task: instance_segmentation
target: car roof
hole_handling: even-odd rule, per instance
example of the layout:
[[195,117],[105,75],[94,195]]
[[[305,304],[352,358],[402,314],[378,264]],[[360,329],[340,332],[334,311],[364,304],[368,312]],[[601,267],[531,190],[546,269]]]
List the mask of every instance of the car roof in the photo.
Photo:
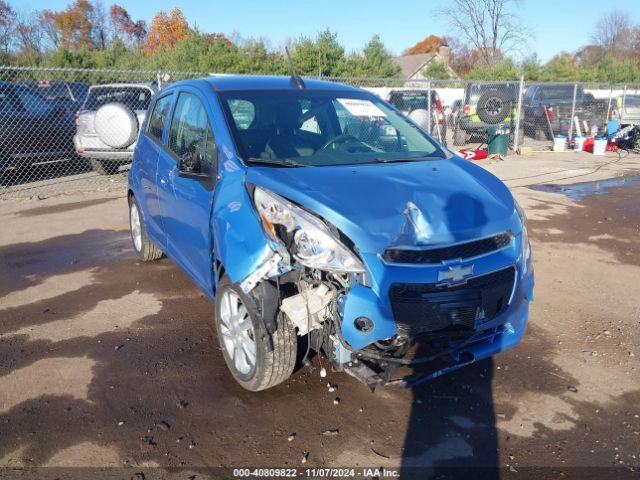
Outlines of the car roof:
[[95,84],[90,86],[90,89],[101,88],[107,87],[108,88],[133,87],[147,88],[151,90],[156,91],[157,89],[156,85],[152,83],[107,83],[103,84]]
[[[185,80],[172,84],[166,88],[176,87],[182,85],[187,85],[193,82],[205,82],[212,86],[216,91],[257,90],[298,90],[299,88],[292,81],[291,76],[245,75],[212,75],[212,76],[194,80]],[[354,87],[334,82],[325,81],[303,78],[304,85],[306,90],[321,90],[362,92],[362,90]]]

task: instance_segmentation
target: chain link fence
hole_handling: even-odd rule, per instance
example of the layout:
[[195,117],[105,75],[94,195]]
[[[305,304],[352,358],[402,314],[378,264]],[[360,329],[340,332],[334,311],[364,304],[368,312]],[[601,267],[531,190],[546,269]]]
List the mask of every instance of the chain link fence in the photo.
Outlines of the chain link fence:
[[[138,130],[151,99],[166,83],[210,75],[203,72],[172,72],[44,68],[0,67],[0,199],[18,196],[47,196],[58,193],[123,188],[137,138]],[[488,145],[490,130],[497,128],[508,133],[510,150],[526,147],[535,150],[551,150],[555,136],[565,136],[569,142],[584,136],[606,134],[608,120],[617,119],[621,124],[630,123],[640,124],[640,85],[594,85],[566,83],[496,82],[383,78],[324,78],[366,89],[392,104],[424,128],[439,142],[455,150],[475,149]]]
[[0,67],[0,199],[18,196],[46,196],[64,192],[119,188],[124,184],[137,138],[138,128],[144,117],[151,98],[166,82],[203,76],[203,73],[80,69]]

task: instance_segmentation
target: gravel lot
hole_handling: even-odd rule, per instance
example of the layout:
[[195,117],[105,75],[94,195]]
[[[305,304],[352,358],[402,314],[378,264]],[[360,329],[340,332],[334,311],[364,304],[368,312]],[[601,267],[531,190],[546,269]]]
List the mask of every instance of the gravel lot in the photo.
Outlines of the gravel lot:
[[[55,196],[41,200],[8,199],[0,202],[0,467],[130,467],[126,478],[161,467],[183,467],[206,477],[205,467],[236,466],[501,467],[506,473],[544,466],[538,478],[555,478],[552,467],[621,467],[618,473],[640,468],[640,158],[552,153],[485,162],[484,166],[506,180],[529,215],[537,284],[527,333],[520,347],[411,391],[390,387],[372,392],[346,375],[331,373],[325,379],[302,368],[285,384],[258,394],[242,390],[228,374],[211,327],[213,306],[169,260],[142,265],[136,261],[129,240],[126,201],[117,190]],[[619,176],[613,186],[593,182]],[[556,186],[583,183],[567,192]],[[330,393],[326,382],[337,385],[337,391]],[[1,473],[10,478],[17,471],[5,470]]]

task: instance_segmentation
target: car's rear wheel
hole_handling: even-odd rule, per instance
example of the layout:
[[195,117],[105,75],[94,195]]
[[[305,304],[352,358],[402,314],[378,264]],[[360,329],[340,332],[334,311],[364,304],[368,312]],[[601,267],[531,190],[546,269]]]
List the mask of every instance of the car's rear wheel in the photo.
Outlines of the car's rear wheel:
[[94,171],[101,175],[112,175],[118,172],[120,162],[108,160],[104,160],[90,159],[89,162],[93,171]]
[[133,247],[141,261],[151,261],[156,260],[162,257],[163,253],[160,249],[153,244],[148,237],[145,225],[137,202],[134,196],[132,194],[129,198],[129,209],[130,229]]
[[218,339],[227,366],[238,383],[247,390],[258,391],[270,388],[286,380],[294,370],[297,352],[297,338],[296,333],[289,319],[281,312],[276,315],[276,331],[271,334],[271,342],[263,320],[255,305],[255,301],[250,298],[236,285],[232,284],[229,278],[225,276],[221,281],[216,292],[215,321]]

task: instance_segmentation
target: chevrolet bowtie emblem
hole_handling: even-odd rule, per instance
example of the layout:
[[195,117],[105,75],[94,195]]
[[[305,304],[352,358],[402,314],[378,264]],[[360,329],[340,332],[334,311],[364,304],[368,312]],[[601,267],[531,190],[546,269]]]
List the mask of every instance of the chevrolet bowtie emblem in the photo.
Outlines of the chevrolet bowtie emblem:
[[463,280],[467,277],[473,274],[474,265],[470,265],[466,266],[454,265],[456,266],[449,266],[447,270],[445,270],[438,272],[438,282],[448,282],[455,283],[459,282]]

